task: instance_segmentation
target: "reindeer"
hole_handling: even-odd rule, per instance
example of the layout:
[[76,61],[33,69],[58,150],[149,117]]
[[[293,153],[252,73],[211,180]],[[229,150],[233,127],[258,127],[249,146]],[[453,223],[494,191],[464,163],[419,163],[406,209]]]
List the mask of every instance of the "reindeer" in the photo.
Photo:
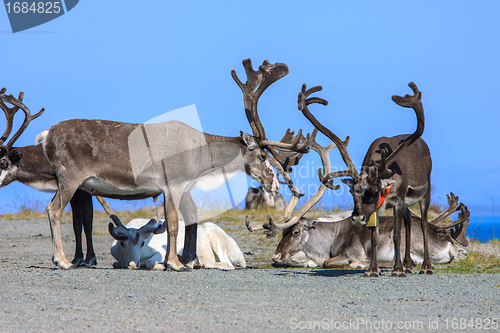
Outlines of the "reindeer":
[[[25,130],[31,121],[35,119],[43,113],[44,109],[32,116],[27,106],[23,103],[24,93],[20,92],[18,99],[11,95],[5,95],[6,90],[4,87],[0,92],[0,108],[4,111],[6,118],[6,129],[0,140],[0,188],[4,187],[15,181],[22,183],[40,191],[55,192],[57,188],[57,182],[55,172],[44,156],[41,146],[12,147],[15,142]],[[92,239],[92,224],[93,214],[92,195],[82,190],[78,189],[70,201],[73,218],[73,225],[76,241],[75,257],[72,261],[73,265],[90,267],[97,264]],[[14,116],[20,108],[25,114],[25,119],[22,125],[7,144],[3,144],[11,134]],[[82,245],[82,229],[85,229],[87,251],[84,259]],[[4,102],[15,105],[9,109]]]
[[[60,233],[60,219],[63,210],[77,190],[81,188],[96,196],[132,200],[163,195],[169,248],[164,265],[176,271],[189,270],[177,257],[176,242],[178,227],[177,207],[181,212],[186,223],[186,238],[183,260],[189,267],[195,260],[197,209],[188,191],[195,187],[209,189],[222,184],[229,178],[243,171],[260,183],[268,191],[277,191],[279,184],[269,162],[280,167],[290,165],[289,160],[307,151],[307,139],[299,133],[295,137],[289,129],[282,140],[277,142],[267,140],[263,127],[257,127],[252,114],[253,104],[268,86],[288,73],[286,65],[277,63],[273,65],[266,61],[254,72],[248,58],[243,63],[249,79],[245,85],[238,78],[233,70],[232,75],[242,90],[249,93],[245,98],[245,107],[254,136],[244,133],[237,137],[225,137],[203,133],[177,121],[154,124],[134,124],[102,120],[72,119],[57,123],[37,137],[37,142],[42,142],[44,154],[55,170],[58,188],[54,197],[47,207],[51,230],[54,255],[52,259],[55,265],[66,270],[73,265],[65,258]],[[273,148],[288,151],[291,155],[277,153]],[[268,159],[267,148],[273,155],[273,159]]]
[[[167,247],[166,236],[161,234],[165,232],[166,224],[162,221],[156,222],[156,219],[134,219],[126,225],[120,224],[115,226],[109,222],[109,231],[114,239],[111,246],[111,254],[117,261],[113,264],[113,268],[140,269],[162,269]],[[234,263],[245,269],[246,263],[243,254],[234,239],[228,235],[222,228],[211,222],[206,222],[199,225],[197,232],[197,253],[201,266],[205,268],[215,268],[225,270],[234,270]],[[181,256],[183,251],[185,226],[183,221],[179,219],[179,232],[177,242],[178,255]]]
[[[311,267],[340,268],[348,265],[354,268],[367,268],[370,263],[372,252],[369,228],[352,224],[351,219],[352,211],[348,211],[313,219],[302,219],[292,227],[283,231],[283,237],[277,247],[273,257],[273,261],[296,267]],[[443,213],[429,221],[429,230],[430,258],[433,263],[447,263],[456,258],[462,258],[467,251],[455,246],[454,241],[465,247],[469,244],[465,236],[470,214],[463,203],[458,204],[458,198],[451,192],[451,199],[448,195],[449,207]],[[390,216],[380,216],[379,240],[377,254],[377,260],[380,267],[388,267],[394,265],[393,222]],[[411,256],[414,264],[421,264],[423,260],[423,247],[421,231],[421,217],[412,213],[412,223]],[[442,221],[456,210],[461,210],[456,221]]]
[[269,193],[263,190],[262,186],[256,187],[253,186],[248,189],[245,205],[245,209],[249,210],[253,210],[266,207],[273,208],[277,210],[283,211],[287,205],[285,200],[281,193],[277,192],[273,193]]
[[[389,138],[383,137],[375,140],[370,146],[363,162],[360,174],[356,171],[355,167],[347,152],[346,145],[335,135],[329,130],[323,127],[321,131],[337,145],[348,170],[332,172],[321,179],[323,183],[331,184],[334,177],[352,177],[342,181],[351,188],[354,201],[354,207],[352,215],[353,224],[366,225],[371,217],[376,220],[378,211],[393,208],[394,212],[394,234],[395,262],[392,275],[403,277],[412,270],[412,263],[410,254],[411,226],[411,217],[407,208],[419,202],[422,218],[421,228],[423,236],[424,258],[421,273],[426,274],[433,273],[428,251],[427,214],[430,202],[430,176],[432,164],[429,150],[424,140],[420,138],[424,129],[424,114],[421,99],[421,93],[413,82],[410,86],[415,95],[392,96],[393,101],[401,106],[414,109],[418,120],[416,131],[410,135],[401,135]],[[403,219],[406,227],[406,246],[404,264],[401,260],[400,248],[401,236],[401,230]],[[379,271],[375,253],[366,274],[368,276],[379,276]],[[378,227],[372,226],[372,250],[376,253],[376,246],[378,238]],[[308,110],[307,104],[303,104],[303,112],[306,117],[321,126]],[[314,88],[307,91],[304,85],[298,98],[303,100],[313,92]]]
[[[420,92],[414,83],[409,83],[410,88],[414,91],[414,95],[396,96],[391,97],[400,106],[414,109],[418,120],[416,131],[410,135],[402,135],[389,138],[382,137],[374,141],[368,150],[359,174],[347,151],[348,137],[343,142],[333,133],[319,122],[309,111],[308,105],[312,103],[327,105],[327,101],[317,97],[307,98],[313,93],[323,89],[319,86],[308,89],[303,85],[299,97],[299,103],[298,107],[312,124],[335,144],[349,170],[330,172],[325,166],[322,174],[318,169],[318,174],[322,184],[333,190],[339,189],[339,185],[333,185],[333,179],[337,177],[352,177],[343,180],[351,189],[354,200],[354,209],[351,217],[353,223],[360,225],[366,225],[373,220],[374,227],[370,225],[372,248],[375,252],[378,239],[377,219],[379,210],[383,211],[392,207],[394,211],[394,232],[395,262],[392,275],[403,277],[413,268],[410,254],[411,226],[411,215],[407,208],[419,202],[422,218],[422,226],[424,257],[421,274],[433,274],[432,267],[428,253],[427,216],[430,200],[430,175],[432,164],[429,150],[425,142],[420,138],[424,129],[424,115]],[[276,223],[269,216],[269,223],[263,225],[269,238],[275,235],[278,231],[296,224],[309,208],[317,202],[319,197],[303,206],[294,217],[284,215],[282,220]],[[401,236],[401,230],[403,219],[406,227],[406,247],[404,264],[401,260],[400,248]],[[375,254],[365,275],[374,277],[380,275]],[[317,194],[322,195],[319,190]]]

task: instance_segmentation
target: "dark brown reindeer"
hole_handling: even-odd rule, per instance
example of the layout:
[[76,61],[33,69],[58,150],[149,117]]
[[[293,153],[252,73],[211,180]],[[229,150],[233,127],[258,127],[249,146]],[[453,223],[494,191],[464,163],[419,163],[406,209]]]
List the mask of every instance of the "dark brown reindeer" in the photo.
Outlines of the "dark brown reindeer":
[[[424,129],[424,113],[421,101],[421,93],[413,82],[409,86],[415,95],[392,96],[393,101],[401,106],[414,109],[418,120],[416,131],[410,135],[401,135],[389,138],[383,137],[375,140],[370,146],[363,162],[360,174],[356,170],[354,164],[350,158],[345,145],[336,135],[318,123],[317,127],[337,145],[348,170],[333,172],[323,177],[322,182],[331,182],[334,177],[352,177],[343,180],[351,189],[354,200],[354,207],[352,215],[352,222],[359,225],[366,225],[371,217],[379,211],[392,208],[394,212],[394,233],[395,261],[392,276],[406,276],[405,272],[411,272],[412,264],[410,255],[411,225],[411,216],[407,208],[419,202],[422,218],[422,227],[424,254],[421,274],[432,274],[432,266],[429,256],[427,226],[427,214],[430,202],[430,192],[431,188],[430,177],[432,164],[429,150],[424,140],[420,138]],[[400,251],[401,230],[404,219],[406,235],[405,259],[402,263]],[[379,271],[375,254],[365,275],[378,277]],[[372,249],[376,250],[376,246],[378,239],[378,227],[372,227]],[[317,122],[305,105],[302,111],[313,123]],[[300,98],[305,99],[313,90],[306,90],[304,85]]]
[[[421,100],[421,94],[414,83],[409,83],[415,95],[393,96],[393,99],[398,105],[414,109],[418,119],[417,130],[411,135],[402,135],[390,138],[383,137],[374,141],[368,150],[359,174],[347,151],[348,138],[342,142],[337,136],[319,122],[309,111],[308,105],[312,103],[318,103],[326,105],[326,101],[316,97],[308,98],[312,93],[322,90],[319,86],[308,89],[303,85],[302,90],[299,94],[299,108],[307,119],[321,132],[334,142],[349,170],[319,174],[321,182],[329,188],[334,189],[339,187],[333,185],[333,178],[340,177],[352,177],[343,181],[350,186],[354,201],[354,209],[351,217],[354,224],[366,225],[371,217],[377,218],[377,211],[393,208],[394,212],[394,230],[395,262],[393,270],[393,276],[406,276],[405,270],[411,273],[412,265],[409,242],[411,238],[410,232],[411,215],[407,208],[419,202],[421,208],[424,257],[421,273],[432,274],[432,266],[428,254],[427,213],[430,201],[430,175],[432,163],[429,150],[425,142],[420,138],[424,128],[424,115]],[[263,226],[267,231],[269,237],[275,236],[278,231],[289,227],[298,222],[305,212],[300,211],[292,218],[285,216],[283,220],[277,223],[270,217],[269,222]],[[403,220],[406,226],[406,236],[405,259],[403,264],[400,253],[401,231]],[[375,254],[366,273],[367,276],[378,276],[379,271]],[[370,227],[372,247],[375,252],[378,239],[378,227]]]
[[[24,93],[20,93],[17,99],[11,95],[5,95],[6,88],[0,90],[0,108],[4,111],[6,118],[6,129],[0,140],[0,188],[4,187],[15,181],[22,183],[40,191],[53,192],[57,191],[57,183],[55,171],[44,156],[41,144],[37,146],[32,145],[23,147],[12,147],[15,142],[28,126],[30,122],[42,114],[44,109],[32,116],[28,108],[23,102]],[[70,202],[73,218],[73,225],[76,241],[75,255],[72,263],[76,266],[93,266],[97,263],[92,240],[92,225],[93,213],[92,196],[88,193],[79,189],[75,193]],[[22,125],[6,145],[2,145],[11,134],[14,116],[20,108],[25,114],[25,119]],[[87,251],[84,258],[82,244],[82,229],[85,229]],[[4,102],[14,105],[10,109]]]
[[[169,250],[164,265],[178,271],[187,270],[177,257],[176,244],[178,225],[177,206],[183,215],[186,224],[197,226],[197,209],[188,191],[195,187],[212,188],[221,184],[228,178],[242,171],[261,183],[266,190],[275,191],[278,187],[278,181],[268,162],[266,148],[274,155],[272,162],[280,167],[290,165],[289,161],[307,150],[305,146],[308,140],[299,133],[296,137],[289,130],[280,142],[268,141],[263,128],[256,125],[252,104],[268,86],[286,74],[289,69],[283,64],[270,64],[266,60],[257,72],[252,70],[250,60],[244,60],[244,64],[248,79],[246,84],[241,83],[233,70],[233,77],[245,94],[245,108],[255,137],[242,132],[240,137],[223,137],[200,132],[182,123],[175,121],[157,124],[133,124],[99,120],[74,119],[60,122],[41,134],[37,139],[43,142],[43,152],[55,170],[58,182],[56,195],[47,207],[51,228],[54,254],[53,262],[62,269],[73,267],[64,255],[60,233],[60,223],[61,213],[78,188],[82,188],[97,196],[131,200],[157,196],[163,194],[165,198],[164,211],[167,221]],[[185,249],[196,249],[196,229],[187,230]],[[185,260],[183,254],[183,262],[190,264],[193,260]],[[280,154],[272,148],[286,151]],[[235,162],[239,157],[242,161],[241,165]],[[141,167],[137,173],[135,166]]]

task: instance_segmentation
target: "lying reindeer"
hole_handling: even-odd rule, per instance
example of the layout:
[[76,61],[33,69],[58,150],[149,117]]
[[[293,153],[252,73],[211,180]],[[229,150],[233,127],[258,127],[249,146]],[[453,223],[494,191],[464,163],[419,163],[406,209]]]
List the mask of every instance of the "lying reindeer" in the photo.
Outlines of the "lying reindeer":
[[[165,235],[166,225],[163,221],[158,222],[154,219],[134,219],[125,226],[115,219],[116,226],[109,224],[109,231],[114,240],[111,246],[111,254],[118,261],[112,264],[115,269],[121,268],[130,269],[164,269],[164,263],[168,245]],[[233,270],[235,265],[245,268],[246,263],[242,253],[234,239],[227,235],[223,229],[213,223],[207,222],[198,226],[197,231],[197,253],[201,266],[207,268],[215,268],[227,270]],[[177,239],[177,255],[182,256],[184,245],[185,226],[183,221],[179,219],[179,233]]]
[[285,207],[286,209],[287,204],[283,196],[278,192],[266,192],[261,186],[257,187],[251,186],[247,192],[245,209],[249,210],[253,210],[261,208],[270,207],[274,208],[277,210],[284,211]]
[[[303,219],[292,227],[284,230],[282,239],[278,245],[273,257],[273,261],[295,267],[314,267],[337,268],[349,265],[355,268],[367,268],[373,255],[370,241],[371,233],[369,229],[351,223],[350,217],[353,212],[349,211],[314,219]],[[465,236],[469,220],[469,213],[466,206],[462,204],[458,205],[458,198],[452,194],[451,200],[449,196],[450,206],[445,212],[429,222],[429,254],[432,263],[450,263],[454,258],[461,259],[468,254],[466,250],[454,244],[454,240],[464,247],[468,246],[468,242]],[[379,222],[380,231],[377,254],[377,262],[384,267],[391,267],[394,263],[394,228],[391,217],[381,216]],[[411,255],[414,264],[422,264],[424,256],[424,251],[421,232],[421,218],[417,216],[412,216]],[[461,211],[458,220],[446,223],[440,222],[459,208]]]

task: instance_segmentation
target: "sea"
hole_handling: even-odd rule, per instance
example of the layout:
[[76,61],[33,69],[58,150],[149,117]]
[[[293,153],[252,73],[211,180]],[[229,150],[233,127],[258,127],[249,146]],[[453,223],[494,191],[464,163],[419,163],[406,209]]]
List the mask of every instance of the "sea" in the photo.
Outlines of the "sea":
[[487,242],[493,239],[500,239],[500,215],[496,216],[490,215],[471,215],[469,225],[467,229],[467,237],[471,240],[478,240],[481,242]]

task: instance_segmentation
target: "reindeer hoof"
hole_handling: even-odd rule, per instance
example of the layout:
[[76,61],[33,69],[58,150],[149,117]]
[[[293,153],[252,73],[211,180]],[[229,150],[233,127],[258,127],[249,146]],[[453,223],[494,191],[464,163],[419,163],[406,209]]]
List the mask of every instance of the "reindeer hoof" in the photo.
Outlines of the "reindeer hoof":
[[71,269],[75,269],[76,267],[70,262],[66,259],[60,259],[53,257],[52,262],[58,267],[64,270]]
[[169,263],[166,265],[166,269],[170,269],[177,272],[188,272],[192,270],[188,267],[182,265],[178,266],[173,266],[175,265]]
[[406,273],[404,272],[399,272],[393,271],[391,275],[393,277],[407,277]]
[[365,277],[378,277],[380,276],[379,273],[375,272],[366,272],[362,275]]
[[433,270],[422,270],[418,273],[421,275],[432,275],[434,274]]
[[413,273],[411,269],[405,269],[405,273],[409,275],[412,275]]

